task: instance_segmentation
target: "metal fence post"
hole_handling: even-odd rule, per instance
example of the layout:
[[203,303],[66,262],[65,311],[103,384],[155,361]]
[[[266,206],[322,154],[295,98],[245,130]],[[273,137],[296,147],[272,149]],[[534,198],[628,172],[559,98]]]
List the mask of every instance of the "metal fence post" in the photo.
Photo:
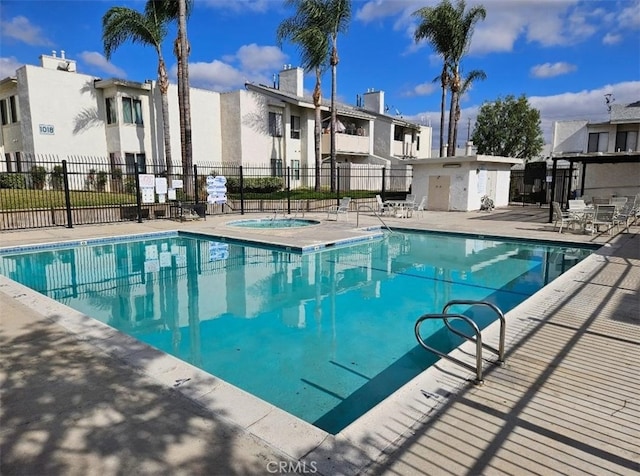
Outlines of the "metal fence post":
[[193,164],[194,182],[194,195],[195,193],[194,203],[197,204],[199,203],[198,194],[199,196],[198,181],[198,175],[197,164]]
[[340,203],[340,169],[339,165],[336,165],[335,169],[336,175],[336,188],[335,186],[336,194],[336,204],[339,205]]
[[243,167],[241,164],[239,167],[239,176],[240,198],[240,203],[241,215],[244,215],[244,193],[243,172]]
[[63,176],[63,180],[65,201],[67,220],[67,228],[72,228],[73,226],[72,219],[71,202],[69,184],[67,164],[66,158],[62,160]]
[[385,200],[386,184],[386,167],[383,166],[381,171],[382,173],[382,182],[381,193],[381,197],[383,201]]
[[287,212],[290,216],[291,212],[291,182],[291,170],[290,166],[287,166],[286,186],[287,204]]
[[142,224],[142,205],[139,174],[139,164],[136,156],[135,163],[135,180],[136,192],[137,198],[136,196],[137,204],[136,202],[137,214],[137,222]]

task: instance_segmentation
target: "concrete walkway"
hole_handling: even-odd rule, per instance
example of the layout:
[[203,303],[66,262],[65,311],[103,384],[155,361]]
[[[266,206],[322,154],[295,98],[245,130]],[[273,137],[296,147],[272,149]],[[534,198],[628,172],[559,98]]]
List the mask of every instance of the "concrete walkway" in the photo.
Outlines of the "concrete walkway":
[[[295,451],[240,428],[231,412],[214,411],[170,385],[132,367],[116,352],[94,347],[94,342],[55,323],[66,316],[52,316],[45,304],[3,277],[0,281],[0,331],[2,404],[0,408],[0,475],[38,475],[253,475],[294,473],[394,475],[587,474],[638,474],[640,470],[640,304],[640,240],[637,226],[620,235],[557,233],[546,222],[549,210],[528,207],[499,210],[491,214],[427,212],[411,219],[383,219],[391,226],[602,244],[602,249],[509,313],[507,363],[504,367],[487,365],[485,385],[473,386],[467,373],[444,362],[433,367],[432,386],[421,385],[414,404],[421,416],[407,426],[402,414],[391,412],[367,425],[367,433],[348,433],[314,447]],[[295,230],[242,230],[225,226],[230,217],[208,217],[206,221],[179,224],[165,220],[66,229],[62,228],[2,233],[1,247],[176,229],[184,229],[301,247],[359,236],[353,213],[348,221],[326,222],[326,214],[317,216],[322,226]],[[374,216],[361,215],[359,226],[380,224]],[[291,426],[281,430],[292,440],[305,441]]]

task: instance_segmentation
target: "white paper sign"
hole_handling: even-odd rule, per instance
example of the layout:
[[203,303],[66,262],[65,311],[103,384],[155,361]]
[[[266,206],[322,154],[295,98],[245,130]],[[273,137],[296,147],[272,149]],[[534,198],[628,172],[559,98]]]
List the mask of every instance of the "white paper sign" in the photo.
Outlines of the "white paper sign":
[[168,199],[171,200],[176,200],[176,190],[174,189],[168,189]]
[[150,204],[155,202],[155,196],[154,189],[152,188],[142,188],[141,190],[142,202],[146,204]]
[[155,176],[152,174],[140,174],[139,177],[139,183],[141,188],[151,188],[153,189],[155,185]]
[[172,188],[176,189],[183,188],[183,180],[179,179],[173,179],[172,182]]
[[168,189],[167,180],[165,177],[159,177],[155,179],[155,185],[156,193],[159,194],[166,194]]
[[211,204],[223,204],[227,202],[226,194],[227,190],[226,185],[226,178],[223,176],[207,176],[206,181],[207,185],[206,190],[208,194],[207,202]]

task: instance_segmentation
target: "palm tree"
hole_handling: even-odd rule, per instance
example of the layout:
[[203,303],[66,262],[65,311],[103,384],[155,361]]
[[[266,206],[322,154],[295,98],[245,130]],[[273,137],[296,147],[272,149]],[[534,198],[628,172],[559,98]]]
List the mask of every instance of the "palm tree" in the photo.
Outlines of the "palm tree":
[[465,13],[466,4],[464,0],[458,0],[455,10],[454,22],[450,24],[452,39],[452,47],[449,51],[449,58],[452,81],[450,85],[451,95],[449,123],[448,148],[447,153],[449,157],[455,155],[455,137],[457,133],[457,122],[455,119],[456,108],[462,85],[462,79],[460,73],[460,66],[461,60],[468,50],[473,32],[474,27],[477,22],[486,18],[486,9],[481,5],[477,5],[473,7]]
[[450,25],[454,16],[454,10],[449,0],[445,0],[436,7],[425,7],[420,9],[413,13],[413,15],[420,17],[421,21],[414,33],[414,39],[417,43],[423,40],[428,40],[434,49],[443,59],[443,64],[440,76],[441,94],[440,135],[440,157],[444,156],[444,148],[445,110],[447,91],[451,82],[449,70],[450,62],[450,51],[452,48],[452,41]]
[[460,98],[470,89],[474,81],[479,80],[486,80],[486,73],[481,70],[474,70],[469,72],[466,77],[462,80],[460,89],[458,94],[456,98],[455,110],[454,123],[455,121],[453,140],[454,148],[455,152],[455,145],[457,141],[458,124],[461,116],[461,112],[459,102]]
[[144,13],[125,7],[111,7],[102,18],[103,29],[102,40],[106,59],[110,59],[114,51],[124,43],[128,41],[154,47],[158,57],[158,83],[161,95],[161,106],[162,112],[165,161],[167,174],[170,175],[173,167],[171,149],[168,95],[169,80],[166,66],[161,49],[161,45],[167,34],[167,19],[160,15],[158,1],[150,0],[146,3]]
[[287,6],[296,5],[296,15],[283,21],[279,26],[276,34],[278,42],[281,46],[283,40],[287,39],[298,45],[301,55],[301,65],[306,72],[315,71],[316,81],[312,96],[315,110],[315,128],[314,132],[315,146],[315,190],[319,192],[321,184],[320,178],[321,168],[321,106],[322,102],[321,81],[321,76],[327,66],[329,47],[327,35],[320,28],[321,19],[314,16],[315,11],[312,4],[312,0],[286,0]]
[[318,0],[322,6],[325,29],[329,34],[331,41],[331,50],[330,63],[332,75],[331,98],[331,122],[330,137],[331,141],[330,152],[331,184],[331,191],[336,191],[336,177],[335,173],[336,163],[336,135],[337,112],[335,105],[337,85],[337,66],[339,62],[337,43],[338,34],[346,32],[351,18],[351,0]]

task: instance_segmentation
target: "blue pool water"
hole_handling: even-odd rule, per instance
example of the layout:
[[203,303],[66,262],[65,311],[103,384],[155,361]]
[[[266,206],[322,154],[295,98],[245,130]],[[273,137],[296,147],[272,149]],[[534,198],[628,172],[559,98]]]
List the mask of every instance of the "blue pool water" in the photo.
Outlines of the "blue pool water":
[[[380,240],[305,254],[185,235],[175,235],[15,254],[0,253],[0,273],[9,277],[227,381],[331,433],[335,434],[436,361],[434,356],[418,346],[412,329],[421,314],[438,312],[451,299],[489,300],[506,312],[591,253],[589,249],[566,248],[518,241],[487,240],[429,233],[393,233]],[[439,321],[423,325],[423,334],[430,345],[448,352],[460,343],[443,330]],[[473,308],[460,310],[474,317],[482,329],[496,317],[486,310]]]
[[319,224],[320,222],[316,220],[290,218],[268,218],[264,219],[253,219],[239,220],[228,222],[228,225],[246,228],[287,228],[311,226]]

